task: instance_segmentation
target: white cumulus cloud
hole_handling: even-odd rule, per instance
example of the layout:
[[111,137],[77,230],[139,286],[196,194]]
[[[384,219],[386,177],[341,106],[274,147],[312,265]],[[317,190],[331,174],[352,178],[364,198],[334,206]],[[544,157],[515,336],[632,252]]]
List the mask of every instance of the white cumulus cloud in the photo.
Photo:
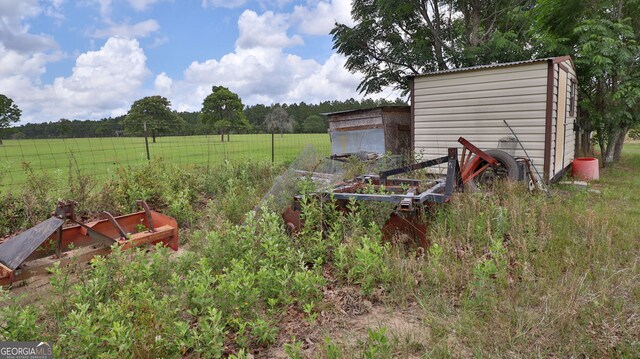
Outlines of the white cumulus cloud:
[[149,73],[146,67],[146,57],[137,40],[113,37],[108,39],[99,50],[86,52],[77,57],[71,76],[55,78],[52,84],[42,85],[38,79],[38,70],[44,66],[37,56],[32,58],[32,70],[24,71],[25,77],[12,80],[0,75],[1,81],[10,81],[16,95],[15,101],[24,110],[23,122],[39,122],[56,120],[60,118],[79,119],[99,119],[103,117],[124,114],[129,108],[131,103],[139,97],[141,88]]
[[133,38],[140,37],[145,37],[158,30],[160,27],[157,21],[153,19],[149,19],[132,25],[126,24],[114,25],[108,28],[96,30],[93,34],[93,37],[99,38],[103,38],[117,36]]
[[351,0],[333,0],[331,1],[319,1],[313,7],[296,5],[291,17],[299,24],[299,28],[306,34],[319,35],[328,35],[335,25],[336,22],[353,26],[354,22],[351,16]]
[[151,5],[157,2],[162,1],[160,0],[128,0],[128,2],[132,8],[138,11],[142,11],[145,10]]
[[243,6],[246,2],[247,4],[247,0],[202,0],[202,6],[205,7],[214,7],[233,8],[237,8]]
[[283,14],[274,14],[271,10],[259,16],[255,11],[245,10],[241,15],[238,21],[238,25],[240,34],[236,42],[236,47],[241,49],[262,48],[283,48],[297,45],[301,45],[305,42],[298,34],[291,37],[286,33],[289,26],[287,16]]
[[[126,0],[130,7],[137,11],[143,11],[152,5],[163,0]],[[110,17],[114,1],[115,0],[92,0],[92,3],[98,4],[100,11],[101,15],[106,18]],[[61,1],[59,0],[53,0],[56,1]]]
[[33,34],[29,33],[29,25],[25,23],[26,19],[37,16],[42,13],[43,9],[40,5],[37,0],[23,0],[19,1],[11,0],[0,0],[0,42],[6,50],[11,50],[23,53],[30,53],[49,50],[56,48],[56,42],[49,36],[42,34]]
[[156,91],[162,95],[166,96],[170,95],[173,82],[173,80],[164,72],[163,72],[158,75],[157,75],[155,79],[154,84]]
[[245,104],[250,105],[260,103],[269,104],[276,103],[311,102],[358,97],[356,89],[362,76],[347,71],[344,66],[346,60],[343,56],[335,54],[322,63],[312,59],[308,59],[286,52],[286,48],[299,44],[303,40],[297,35],[290,36],[288,32],[291,25],[290,16],[268,11],[259,15],[253,11],[246,9],[238,19],[239,36],[234,51],[219,58],[193,63],[185,70],[183,79],[174,81],[164,74],[156,77],[155,90],[171,99],[175,109],[192,111],[201,109],[203,99],[210,93],[212,85],[222,85],[239,94]]

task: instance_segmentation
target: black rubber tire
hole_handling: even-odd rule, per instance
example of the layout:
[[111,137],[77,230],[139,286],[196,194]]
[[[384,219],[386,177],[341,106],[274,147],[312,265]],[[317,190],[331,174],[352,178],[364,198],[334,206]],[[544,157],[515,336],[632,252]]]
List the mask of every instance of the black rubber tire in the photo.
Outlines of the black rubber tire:
[[[498,163],[498,168],[494,170],[490,167],[476,176],[473,180],[468,182],[465,186],[465,190],[473,192],[475,191],[479,191],[481,187],[488,185],[490,186],[495,178],[504,179],[511,181],[518,181],[520,177],[520,170],[515,159],[509,153],[499,150],[488,150],[483,151],[496,159]],[[487,163],[483,160],[476,169],[480,168]]]

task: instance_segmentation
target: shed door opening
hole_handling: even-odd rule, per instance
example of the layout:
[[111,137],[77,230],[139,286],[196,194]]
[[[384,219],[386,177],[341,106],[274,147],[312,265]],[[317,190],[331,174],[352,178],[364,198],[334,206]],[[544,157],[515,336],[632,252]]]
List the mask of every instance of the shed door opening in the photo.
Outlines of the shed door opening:
[[557,116],[555,144],[554,169],[554,175],[564,168],[565,136],[565,126],[567,107],[567,72],[560,69],[559,70],[558,96],[557,109],[558,109]]

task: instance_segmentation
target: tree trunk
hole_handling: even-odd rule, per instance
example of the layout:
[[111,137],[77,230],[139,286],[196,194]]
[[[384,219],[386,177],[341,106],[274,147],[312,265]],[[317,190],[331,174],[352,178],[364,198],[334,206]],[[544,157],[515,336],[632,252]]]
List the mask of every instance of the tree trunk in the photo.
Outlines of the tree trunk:
[[580,146],[581,146],[579,150],[581,156],[585,156],[585,157],[594,155],[593,154],[591,140],[591,133],[590,131],[582,130],[580,134]]
[[618,135],[615,139],[613,154],[613,161],[617,163],[620,159],[625,139],[627,134],[629,130],[629,126],[623,126],[619,131]]
[[230,142],[230,132],[231,131],[227,132],[227,142]]
[[607,166],[606,158],[607,148],[606,144],[605,137],[606,136],[602,135],[600,130],[596,131],[596,136],[600,150],[600,154],[602,162],[602,166],[605,167]]
[[615,138],[617,138],[617,131],[614,135],[602,140],[600,145],[601,149],[601,155],[603,162],[603,167],[607,167],[612,164],[613,164],[614,160],[614,147]]
[[[420,4],[419,11],[425,21],[427,26],[432,33],[434,42],[433,43],[434,53],[438,66],[438,70],[446,70],[448,67],[444,58],[444,49],[446,46],[442,37],[442,23],[441,16],[437,0],[430,1],[426,0],[422,0]],[[428,6],[431,2],[434,17],[432,22],[430,15],[430,11]]]
[[156,143],[156,134],[154,131],[152,134],[152,142],[155,143]]
[[3,145],[2,139],[0,139],[0,146]]
[[221,130],[220,134],[221,132],[221,142],[224,142],[224,130]]
[[480,9],[472,5],[471,14],[471,27],[469,37],[470,44],[474,47],[477,47],[480,43],[480,13],[479,15]]

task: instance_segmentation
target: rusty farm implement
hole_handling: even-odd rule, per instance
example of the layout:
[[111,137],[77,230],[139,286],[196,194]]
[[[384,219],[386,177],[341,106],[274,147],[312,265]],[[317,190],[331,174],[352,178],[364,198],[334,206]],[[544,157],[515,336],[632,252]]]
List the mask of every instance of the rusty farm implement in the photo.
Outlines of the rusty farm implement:
[[0,285],[7,285],[24,280],[34,275],[46,273],[48,268],[57,263],[64,266],[74,261],[87,261],[95,256],[109,253],[113,245],[118,245],[125,249],[150,244],[162,243],[174,250],[178,250],[178,227],[176,219],[151,210],[145,201],[137,201],[144,211],[114,217],[108,212],[102,212],[102,219],[86,223],[82,223],[76,219],[74,210],[76,201],[58,202],[55,212],[50,218],[23,232],[0,243]]
[[[340,209],[346,211],[349,201],[367,201],[392,203],[396,206],[382,229],[385,239],[391,239],[395,236],[403,235],[409,237],[422,247],[426,248],[430,245],[426,235],[427,227],[420,215],[433,204],[448,203],[454,192],[469,188],[475,188],[480,184],[490,184],[499,179],[517,180],[519,170],[515,161],[508,153],[498,150],[482,151],[464,138],[460,137],[458,142],[464,147],[459,160],[458,148],[449,148],[447,156],[440,157],[411,165],[388,170],[373,174],[361,175],[352,180],[341,182],[308,195],[326,201],[334,201]],[[290,233],[295,233],[304,225],[302,211],[303,195],[295,195],[291,206],[285,209],[282,216]],[[445,176],[430,176],[425,180],[394,177],[405,173],[446,164]],[[310,176],[318,177],[317,173]]]

